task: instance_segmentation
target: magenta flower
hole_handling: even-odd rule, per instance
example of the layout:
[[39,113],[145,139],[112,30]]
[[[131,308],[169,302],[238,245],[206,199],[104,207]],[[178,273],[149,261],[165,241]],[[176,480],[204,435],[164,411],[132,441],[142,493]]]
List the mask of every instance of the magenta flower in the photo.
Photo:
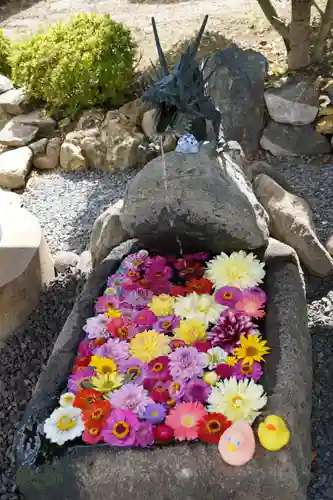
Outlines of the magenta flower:
[[169,294],[171,289],[171,283],[167,280],[158,280],[154,281],[149,281],[149,287],[153,295]]
[[125,280],[123,274],[117,273],[115,274],[110,276],[107,281],[107,287],[109,288],[118,287],[122,285]]
[[114,296],[107,295],[103,295],[98,298],[95,304],[95,309],[96,313],[103,313],[108,312],[109,307],[110,308],[117,309],[119,308],[119,301],[118,297]]
[[242,297],[242,292],[240,289],[233,287],[226,286],[217,290],[215,294],[215,299],[218,304],[224,305],[233,308],[237,301],[239,301]]
[[74,373],[69,376],[67,387],[68,387],[68,391],[71,392],[75,394],[82,390],[84,388],[82,385],[83,382],[89,382],[91,378],[91,377],[95,375],[95,372],[93,368],[86,367],[88,368],[83,368],[78,370]]
[[161,333],[167,334],[172,333],[173,329],[178,327],[180,322],[180,320],[177,316],[171,315],[172,316],[159,317],[153,327],[153,329]]
[[191,379],[185,386],[183,400],[186,402],[193,402],[206,403],[207,399],[211,392],[211,387],[205,382],[201,379]]
[[165,281],[169,280],[172,276],[172,269],[168,266],[162,263],[154,263],[149,266],[146,270],[145,275],[145,279],[150,282],[161,281]]
[[85,340],[81,342],[78,347],[78,353],[83,356],[90,356],[92,355],[92,351],[89,340]]
[[163,422],[164,419],[166,415],[166,409],[164,405],[160,403],[150,403],[146,408],[145,412],[143,416],[144,419],[153,424],[157,424]]
[[88,338],[91,339],[102,337],[107,338],[110,336],[106,330],[106,325],[109,320],[104,314],[97,314],[99,315],[86,319],[86,323],[83,327],[83,331],[88,334]]
[[173,351],[181,347],[185,347],[185,342],[183,340],[177,339],[172,339],[169,344],[169,345]]
[[165,381],[170,378],[169,366],[169,360],[168,356],[160,356],[149,362],[148,367],[148,378],[151,378],[156,379],[161,381]]
[[242,361],[239,361],[232,369],[232,376],[236,377],[237,380],[241,380],[249,378],[252,378],[256,383],[262,377],[263,373],[262,367],[261,367],[260,363],[256,362],[253,362],[252,366],[248,365],[249,364],[243,365]]
[[208,334],[208,337],[213,347],[220,347],[229,353],[230,353],[235,346],[239,343],[240,336],[244,334],[256,334],[258,331],[257,326],[252,322],[250,318],[228,309],[222,313],[219,321]]
[[141,288],[130,291],[122,294],[120,298],[120,308],[133,308],[138,309],[145,308],[148,303],[153,295],[153,291]]
[[168,389],[171,401],[172,400],[178,402],[183,399],[186,383],[183,381],[175,380],[168,382]]
[[134,322],[139,326],[144,327],[148,329],[150,329],[155,322],[157,321],[157,317],[156,316],[153,312],[148,309],[143,309],[137,313],[134,319]]
[[206,361],[206,356],[204,353],[200,353],[193,347],[181,347],[169,354],[169,367],[172,377],[175,379],[183,380],[190,379],[197,377],[202,377],[205,368],[207,364]]
[[119,363],[119,372],[125,374],[133,383],[138,384],[142,384],[144,380],[147,376],[147,366],[140,359],[136,358],[129,358],[131,359],[124,360]]
[[247,292],[249,292],[256,295],[256,296],[260,297],[262,303],[265,304],[266,304],[267,300],[267,296],[265,292],[259,287],[253,287],[245,290]]
[[113,408],[129,410],[134,413],[140,416],[144,414],[146,408],[152,401],[143,386],[131,383],[125,385],[119,389],[111,393],[109,396],[110,401]]
[[140,426],[140,423],[137,417],[133,412],[126,410],[113,410],[102,431],[103,440],[107,443],[114,446],[122,446],[127,447],[135,445],[136,433]]
[[137,252],[129,255],[124,259],[122,265],[127,269],[133,269],[142,268],[145,264],[149,256],[148,252],[145,250],[141,250]]
[[141,421],[139,427],[136,432],[135,441],[134,446],[145,448],[153,445],[154,443],[153,426],[147,421],[145,422]]
[[127,342],[116,339],[111,338],[104,344],[96,350],[95,354],[104,357],[111,359],[117,364],[124,360],[129,358],[129,345]]

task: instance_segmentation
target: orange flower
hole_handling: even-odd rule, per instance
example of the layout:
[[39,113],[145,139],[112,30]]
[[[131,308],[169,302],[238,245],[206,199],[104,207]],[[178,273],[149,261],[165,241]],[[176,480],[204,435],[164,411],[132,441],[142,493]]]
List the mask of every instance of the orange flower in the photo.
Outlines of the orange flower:
[[197,279],[193,278],[187,283],[186,287],[189,292],[195,292],[198,294],[212,294],[213,284],[209,279],[205,278]]
[[85,428],[90,429],[102,428],[107,418],[111,412],[111,403],[107,400],[99,400],[94,403],[90,405],[87,409],[83,410],[82,417],[84,422]]
[[77,393],[74,401],[73,406],[80,408],[82,410],[88,409],[89,407],[98,401],[103,399],[103,395],[99,392],[92,389],[83,389]]
[[227,419],[223,414],[211,413],[206,415],[199,421],[197,429],[198,429],[198,435],[199,439],[203,442],[212,443],[218,444],[220,438],[227,428],[231,426],[232,422]]

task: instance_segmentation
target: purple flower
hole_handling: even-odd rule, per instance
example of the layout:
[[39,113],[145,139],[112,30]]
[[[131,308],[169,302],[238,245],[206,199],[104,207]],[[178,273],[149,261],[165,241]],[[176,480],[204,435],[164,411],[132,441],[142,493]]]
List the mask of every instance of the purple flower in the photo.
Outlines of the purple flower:
[[145,273],[145,279],[150,282],[161,281],[165,281],[169,280],[172,276],[172,269],[164,264],[160,263],[156,263],[149,266]]
[[92,355],[92,351],[89,340],[84,340],[79,344],[78,349],[79,354],[83,356],[90,356]]
[[183,399],[186,382],[182,381],[174,380],[169,383],[168,392],[169,390],[170,399],[174,401],[178,402]]
[[138,289],[129,291],[130,292],[123,293],[120,299],[120,308],[131,308],[140,309],[145,307],[151,299],[154,293],[150,290],[139,288]]
[[110,276],[107,280],[107,287],[111,288],[114,287],[120,287],[125,280],[123,274],[117,273],[115,274]]
[[152,426],[149,422],[140,422],[139,428],[138,428],[136,432],[135,441],[134,445],[138,447],[145,448],[153,445],[154,443],[153,427]]
[[153,295],[168,294],[170,294],[169,293],[171,289],[171,283],[167,280],[158,280],[154,281],[149,281],[149,287]]
[[120,362],[119,367],[119,372],[124,374],[131,379],[132,382],[136,384],[141,384],[147,375],[147,367],[140,359],[136,358],[131,358]]
[[111,393],[109,396],[110,401],[113,408],[129,410],[134,413],[140,416],[144,414],[146,408],[152,401],[143,386],[131,383],[125,385],[119,389]]
[[140,423],[137,417],[133,412],[126,410],[113,410],[104,427],[101,434],[104,441],[110,445],[119,446],[133,446],[136,438],[136,433],[140,426]]
[[224,305],[233,308],[237,302],[241,299],[242,295],[242,291],[240,289],[233,287],[226,286],[217,290],[215,294],[215,299],[218,304]]
[[236,377],[237,380],[241,380],[251,378],[256,382],[260,379],[263,374],[263,371],[261,365],[257,362],[253,362],[252,366],[248,365],[249,364],[243,365],[243,361],[239,361],[232,369],[232,376]]
[[104,314],[97,314],[99,315],[86,319],[86,323],[83,327],[83,331],[88,334],[88,338],[91,339],[102,337],[107,338],[109,337],[109,335],[105,328],[109,320]]
[[265,292],[259,287],[254,287],[244,290],[247,292],[251,292],[249,293],[254,294],[260,297],[261,302],[264,304],[267,302],[267,296]]
[[112,359],[117,364],[124,360],[129,358],[129,345],[127,342],[116,339],[111,338],[104,344],[96,350],[95,354],[104,357]]
[[95,375],[95,372],[93,368],[92,368],[86,367],[88,368],[83,368],[78,370],[74,373],[70,375],[67,386],[69,392],[73,392],[75,394],[77,393],[84,388],[82,385],[83,382],[89,382],[91,378],[91,377]]
[[136,314],[134,321],[137,325],[144,327],[148,329],[152,327],[152,325],[156,322],[157,318],[155,314],[151,311],[148,309],[143,309]]
[[99,297],[98,298],[95,305],[95,309],[96,313],[103,313],[108,312],[109,307],[110,308],[117,309],[119,308],[119,298],[115,296],[105,295]]
[[124,259],[122,265],[127,269],[135,269],[143,267],[149,257],[148,251],[144,250],[141,250],[137,252],[129,255]]
[[235,346],[239,343],[240,336],[244,334],[256,334],[258,331],[257,327],[248,316],[242,315],[229,309],[222,313],[218,324],[216,324],[208,334],[208,337],[213,347],[220,347],[229,353],[230,353]]
[[171,374],[174,379],[184,380],[202,376],[204,369],[206,365],[206,356],[204,353],[200,353],[193,347],[181,347],[173,351],[169,356],[169,366]]
[[212,388],[208,384],[201,379],[192,379],[187,383],[185,387],[183,400],[186,402],[191,402],[206,403],[207,399],[210,394]]
[[157,424],[162,422],[164,419],[166,415],[166,409],[164,405],[160,403],[152,403],[147,406],[144,415],[143,413],[143,418],[153,424]]
[[170,316],[160,317],[159,317],[153,327],[153,329],[161,333],[168,334],[168,333],[172,333],[173,329],[178,327],[180,322],[179,318],[173,315]]

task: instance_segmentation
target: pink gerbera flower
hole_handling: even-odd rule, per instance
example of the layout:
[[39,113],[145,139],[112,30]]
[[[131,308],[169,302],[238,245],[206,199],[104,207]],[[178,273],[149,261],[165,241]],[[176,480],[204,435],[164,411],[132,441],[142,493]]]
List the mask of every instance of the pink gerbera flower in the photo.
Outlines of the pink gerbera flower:
[[172,428],[176,439],[180,441],[187,440],[193,440],[198,438],[198,431],[197,429],[199,421],[208,414],[203,405],[199,403],[181,403],[172,409],[166,419],[166,424]]
[[121,340],[127,340],[133,338],[137,332],[136,332],[135,328],[135,324],[128,318],[124,317],[125,318],[114,318],[108,322],[106,328],[109,333],[112,337],[117,338]]
[[266,315],[264,309],[265,301],[260,294],[248,291],[244,291],[241,298],[237,301],[235,305],[235,309],[239,312],[250,317],[257,318],[255,319],[262,318]]

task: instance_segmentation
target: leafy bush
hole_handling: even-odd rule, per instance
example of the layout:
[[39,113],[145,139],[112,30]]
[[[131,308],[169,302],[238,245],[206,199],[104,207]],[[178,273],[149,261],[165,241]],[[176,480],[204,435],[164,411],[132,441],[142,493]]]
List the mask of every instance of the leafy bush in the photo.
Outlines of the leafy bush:
[[0,74],[8,76],[10,73],[10,67],[8,59],[9,57],[11,45],[8,38],[4,35],[2,30],[0,30]]
[[59,23],[50,28],[47,32],[37,34],[30,39],[15,45],[11,57],[13,82],[17,85],[24,86],[31,97],[44,100],[52,112],[66,112],[71,118],[81,109],[101,104],[107,101],[116,104],[123,98],[124,92],[133,82],[136,53],[136,45],[129,30],[123,25],[112,20],[110,15],[84,14],[79,14],[66,23]]

